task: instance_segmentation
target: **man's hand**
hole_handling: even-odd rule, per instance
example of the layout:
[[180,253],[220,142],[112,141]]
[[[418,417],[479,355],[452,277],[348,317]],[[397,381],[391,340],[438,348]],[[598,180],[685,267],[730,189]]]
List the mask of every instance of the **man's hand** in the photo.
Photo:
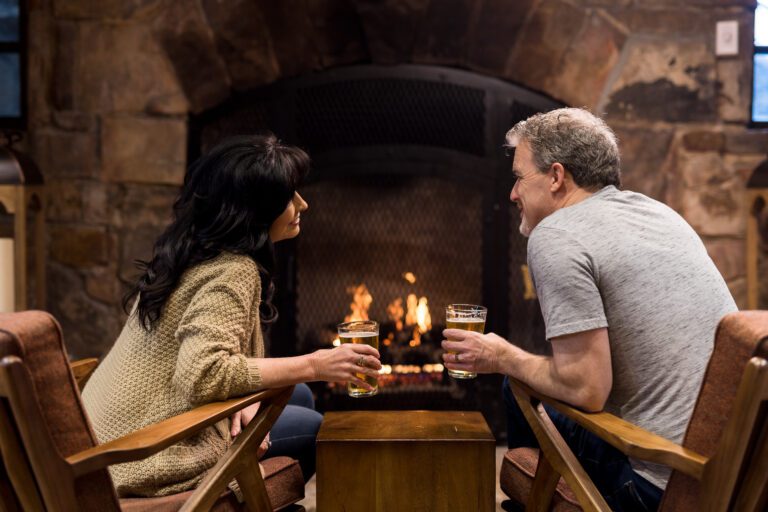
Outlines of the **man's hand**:
[[483,334],[475,332],[457,329],[445,329],[442,334],[448,339],[442,341],[442,348],[447,351],[443,356],[443,360],[447,368],[451,370],[458,370],[481,373],[497,373],[501,372],[500,363],[504,353],[512,347],[508,341],[493,333]]

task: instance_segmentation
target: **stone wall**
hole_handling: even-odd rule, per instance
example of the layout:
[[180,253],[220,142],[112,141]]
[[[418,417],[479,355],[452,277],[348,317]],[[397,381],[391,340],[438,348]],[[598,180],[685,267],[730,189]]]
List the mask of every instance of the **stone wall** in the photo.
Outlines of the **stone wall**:
[[[100,355],[111,346],[124,320],[119,300],[134,274],[133,259],[149,257],[152,242],[168,221],[172,202],[186,165],[187,115],[212,108],[235,92],[326,68],[363,63],[415,63],[458,67],[516,82],[571,104],[604,113],[621,138],[626,188],[642,191],[675,207],[698,230],[740,304],[745,302],[743,190],[747,175],[768,154],[768,133],[747,130],[751,74],[751,46],[754,0],[281,0],[30,0],[30,121],[27,147],[45,173],[49,195],[49,309],[62,322],[70,349],[75,356]],[[739,57],[714,57],[715,21],[739,19],[741,40]]]

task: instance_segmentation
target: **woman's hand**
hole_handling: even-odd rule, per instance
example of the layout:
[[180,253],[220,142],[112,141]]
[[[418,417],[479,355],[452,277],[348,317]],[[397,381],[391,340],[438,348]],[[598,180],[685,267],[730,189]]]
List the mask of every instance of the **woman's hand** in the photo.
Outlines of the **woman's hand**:
[[[256,414],[260,406],[260,402],[257,402],[236,412],[230,417],[231,423],[230,433],[233,439],[234,438],[241,433],[243,428],[247,426]],[[270,447],[271,444],[269,432],[267,434],[257,450],[257,458],[261,459]]]
[[318,350],[312,354],[310,359],[314,375],[314,380],[319,380],[333,382],[350,382],[369,390],[374,389],[358,375],[364,375],[377,378],[381,367],[379,351],[365,344],[346,343],[332,349]]

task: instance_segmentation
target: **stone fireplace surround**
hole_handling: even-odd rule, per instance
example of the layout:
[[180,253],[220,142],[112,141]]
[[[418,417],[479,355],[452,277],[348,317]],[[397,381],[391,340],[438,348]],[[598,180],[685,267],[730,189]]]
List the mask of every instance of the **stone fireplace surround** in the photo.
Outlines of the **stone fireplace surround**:
[[[603,114],[621,139],[625,188],[641,191],[676,208],[698,231],[740,305],[745,296],[743,195],[746,178],[768,151],[768,135],[747,129],[751,76],[750,59],[753,0],[562,0],[482,1],[392,0],[388,1],[146,0],[35,0],[30,2],[29,123],[25,149],[35,158],[44,173],[49,194],[49,302],[45,305],[61,322],[73,356],[101,355],[112,345],[124,319],[119,300],[134,272],[132,260],[148,257],[152,242],[167,222],[171,206],[192,149],[189,118],[213,109],[234,95],[287,79],[348,66],[416,64],[465,70],[517,84],[570,105],[585,106]],[[714,57],[714,22],[734,18],[740,23],[740,56],[733,58]]]

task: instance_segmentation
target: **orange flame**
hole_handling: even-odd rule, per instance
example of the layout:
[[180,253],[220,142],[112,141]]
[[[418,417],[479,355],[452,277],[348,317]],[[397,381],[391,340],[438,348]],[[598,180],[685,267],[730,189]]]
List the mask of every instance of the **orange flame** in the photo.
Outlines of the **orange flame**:
[[369,320],[368,311],[372,302],[373,302],[372,296],[364,283],[362,283],[356,286],[347,287],[347,292],[352,295],[353,298],[350,304],[350,314],[345,316],[344,322],[365,320]]

